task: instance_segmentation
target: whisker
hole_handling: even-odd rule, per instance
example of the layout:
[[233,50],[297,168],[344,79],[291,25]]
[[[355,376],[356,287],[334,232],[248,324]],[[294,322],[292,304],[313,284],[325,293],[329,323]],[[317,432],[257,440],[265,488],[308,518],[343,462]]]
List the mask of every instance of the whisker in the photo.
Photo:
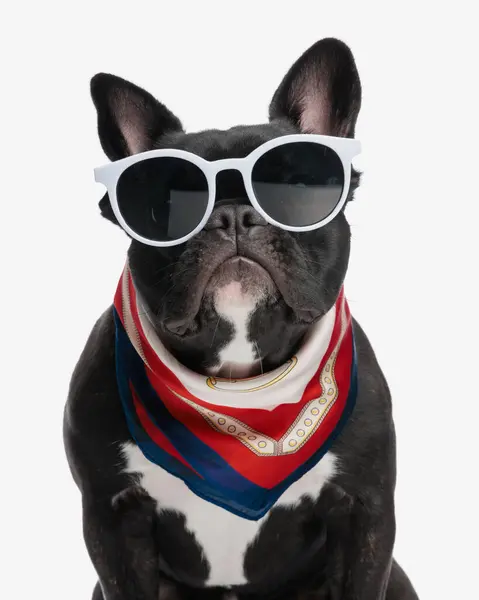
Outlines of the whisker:
[[263,365],[261,356],[258,345],[256,341],[254,341],[254,343],[258,356],[258,357],[260,361],[261,375],[265,374],[264,373],[263,369]]
[[[170,278],[174,276],[175,278],[189,271],[190,271],[194,270],[188,267],[178,272],[173,272],[169,274]],[[153,287],[157,285],[163,281],[163,278],[161,278],[151,285],[153,285]]]
[[213,333],[213,334],[210,346],[210,349],[213,345],[214,341],[219,324],[221,316],[220,318],[219,316]]
[[167,265],[156,270],[155,271],[155,275],[169,268],[173,268],[177,265],[180,264],[180,260],[178,260],[168,264]]

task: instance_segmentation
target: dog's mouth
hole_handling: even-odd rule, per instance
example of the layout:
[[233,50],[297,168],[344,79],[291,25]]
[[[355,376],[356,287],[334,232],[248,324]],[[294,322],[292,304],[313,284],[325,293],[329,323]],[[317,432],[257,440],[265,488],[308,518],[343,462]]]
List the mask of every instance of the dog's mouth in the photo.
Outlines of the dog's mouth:
[[278,290],[271,275],[268,270],[255,261],[244,256],[238,255],[226,260],[215,270],[206,285],[204,290],[204,294],[213,294],[216,304],[221,304],[222,301],[235,303],[240,302],[256,301],[265,296],[271,297],[278,295]]
[[271,304],[277,302],[281,295],[280,291],[272,275],[267,267],[262,265],[257,261],[244,255],[234,254],[216,264],[211,265],[202,276],[196,282],[195,290],[190,290],[188,309],[181,317],[171,316],[165,320],[164,325],[169,332],[179,336],[183,336],[195,331],[195,322],[201,309],[202,304],[206,302],[214,305],[217,313],[221,315],[228,315],[230,309],[236,309],[253,310],[255,305],[264,300]]

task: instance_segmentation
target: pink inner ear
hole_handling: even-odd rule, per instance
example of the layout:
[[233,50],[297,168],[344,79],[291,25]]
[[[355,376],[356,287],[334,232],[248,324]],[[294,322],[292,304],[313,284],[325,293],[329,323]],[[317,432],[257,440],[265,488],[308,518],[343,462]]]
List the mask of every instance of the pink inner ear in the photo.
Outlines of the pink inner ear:
[[328,90],[324,88],[320,90],[311,85],[303,91],[303,95],[300,99],[301,114],[300,121],[300,128],[305,133],[311,133],[327,135],[343,136],[347,136],[351,125],[351,118],[347,118],[341,123],[335,123],[331,116],[331,109],[330,102],[328,98]]
[[144,151],[147,146],[147,129],[144,115],[144,111],[135,98],[126,95],[124,96],[116,97],[113,102],[113,111],[116,115],[119,128],[126,142],[129,153],[134,154]]
[[299,98],[299,104],[301,113],[300,120],[300,129],[305,133],[311,133],[344,137],[348,136],[353,119],[351,114],[338,123],[335,116],[331,114],[331,103],[329,97],[329,90],[318,83],[318,87],[314,87],[314,82],[306,87]]
[[133,120],[127,120],[120,124],[120,128],[123,135],[126,141],[130,154],[134,154],[142,152],[144,149],[144,141],[145,135],[140,132],[139,127]]
[[328,134],[329,124],[328,107],[323,97],[319,94],[317,90],[308,90],[301,101],[303,108],[301,112],[300,123],[301,130],[306,133]]
[[304,133],[330,134],[330,103],[328,99],[327,79],[327,75],[315,71],[304,75],[301,81],[302,85],[299,89],[293,90],[293,97],[296,96],[300,110],[300,128]]

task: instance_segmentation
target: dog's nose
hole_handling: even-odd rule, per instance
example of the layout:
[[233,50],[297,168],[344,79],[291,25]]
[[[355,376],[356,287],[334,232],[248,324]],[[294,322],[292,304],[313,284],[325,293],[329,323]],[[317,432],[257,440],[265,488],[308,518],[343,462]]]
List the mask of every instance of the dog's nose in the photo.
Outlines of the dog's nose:
[[221,205],[215,208],[210,218],[206,228],[209,229],[221,229],[225,230],[231,235],[245,234],[253,227],[266,225],[267,223],[263,218],[252,206],[246,205],[229,205]]

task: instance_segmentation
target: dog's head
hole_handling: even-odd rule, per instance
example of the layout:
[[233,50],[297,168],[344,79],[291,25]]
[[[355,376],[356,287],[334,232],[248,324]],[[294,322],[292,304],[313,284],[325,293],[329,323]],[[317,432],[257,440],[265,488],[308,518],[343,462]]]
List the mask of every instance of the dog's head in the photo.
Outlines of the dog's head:
[[[129,250],[129,261],[135,283],[148,307],[151,319],[164,343],[181,362],[195,371],[234,377],[246,376],[273,369],[290,357],[311,325],[332,307],[343,283],[349,258],[350,230],[342,211],[323,228],[307,232],[289,232],[268,224],[249,202],[240,174],[234,170],[218,173],[215,208],[205,228],[185,243],[167,248],[152,247],[132,240]],[[263,125],[235,127],[226,131],[213,130],[187,134],[176,116],[145,91],[130,83],[111,75],[99,74],[92,79],[92,96],[98,112],[98,130],[103,149],[112,161],[155,148],[175,148],[189,151],[209,160],[244,157],[268,140],[291,133],[315,133],[352,138],[360,106],[361,88],[354,60],[348,47],[336,40],[325,39],[312,46],[290,69],[274,94],[269,110],[270,122]],[[103,217],[117,222],[106,195],[100,204]],[[359,175],[353,170],[350,199],[359,181]],[[133,193],[130,205],[136,204]]]

